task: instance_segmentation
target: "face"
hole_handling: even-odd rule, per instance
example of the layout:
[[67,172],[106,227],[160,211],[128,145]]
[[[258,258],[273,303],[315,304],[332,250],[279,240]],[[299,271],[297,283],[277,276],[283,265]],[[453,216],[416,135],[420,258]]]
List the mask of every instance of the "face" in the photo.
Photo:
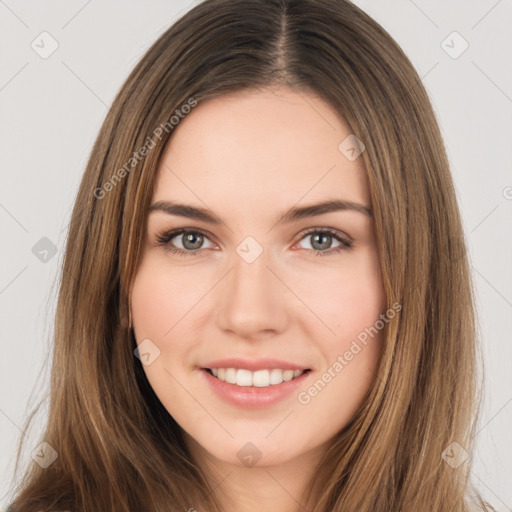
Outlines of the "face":
[[[134,282],[131,299],[133,328],[148,380],[163,405],[185,431],[187,441],[211,459],[237,465],[274,465],[318,452],[352,419],[372,381],[381,350],[384,298],[371,216],[366,172],[362,157],[355,158],[349,141],[341,144],[352,131],[328,104],[314,96],[281,88],[236,93],[202,102],[180,121],[161,159],[148,222],[142,259]],[[328,201],[338,201],[341,208],[306,208]]]

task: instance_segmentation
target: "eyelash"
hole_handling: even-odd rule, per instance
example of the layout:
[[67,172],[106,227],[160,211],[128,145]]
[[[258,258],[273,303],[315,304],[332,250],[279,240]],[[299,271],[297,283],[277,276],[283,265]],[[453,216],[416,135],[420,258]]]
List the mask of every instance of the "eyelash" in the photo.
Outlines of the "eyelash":
[[[202,251],[204,249],[198,249],[193,251],[183,250],[176,247],[170,244],[170,241],[177,236],[184,234],[199,234],[209,239],[208,235],[202,231],[197,229],[190,229],[181,228],[173,230],[167,231],[157,235],[157,246],[164,246],[167,251],[174,253],[180,256],[193,256]],[[315,252],[317,256],[321,256],[338,253],[345,250],[350,250],[353,246],[352,242],[340,236],[338,231],[331,228],[312,228],[303,234],[299,241],[311,234],[324,233],[329,235],[341,243],[341,244],[333,249],[328,249],[321,251],[316,251],[313,249],[304,249]]]

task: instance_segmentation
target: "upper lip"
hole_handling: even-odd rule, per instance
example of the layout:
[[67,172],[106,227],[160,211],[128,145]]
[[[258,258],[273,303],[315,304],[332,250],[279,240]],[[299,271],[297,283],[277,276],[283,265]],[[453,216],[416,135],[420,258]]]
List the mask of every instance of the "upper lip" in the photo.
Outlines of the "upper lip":
[[227,368],[246,369],[252,371],[267,369],[299,370],[305,370],[309,369],[308,367],[303,365],[285,361],[266,358],[260,359],[229,358],[227,359],[220,359],[210,362],[202,367],[210,369],[215,368]]

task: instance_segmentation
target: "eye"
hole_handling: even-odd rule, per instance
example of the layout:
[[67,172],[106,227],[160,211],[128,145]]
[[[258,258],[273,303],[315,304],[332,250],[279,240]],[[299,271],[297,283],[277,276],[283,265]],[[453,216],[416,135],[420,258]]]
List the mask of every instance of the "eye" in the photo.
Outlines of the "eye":
[[[338,231],[331,228],[314,228],[306,232],[303,236],[300,241],[310,239],[310,248],[306,247],[307,250],[313,250],[317,256],[337,253],[344,250],[350,250],[353,246],[353,242],[348,237],[344,236]],[[340,242],[333,248],[329,248],[332,244],[333,240]]]
[[[211,246],[203,247],[205,240],[209,242],[209,238],[201,230],[180,228],[162,233],[157,236],[157,245],[163,246],[169,252],[184,256],[197,255],[202,249],[214,247],[210,241]],[[304,249],[312,251],[318,256],[332,254],[351,249],[354,246],[351,240],[336,230],[329,228],[313,228],[301,236],[300,241],[305,240],[309,237],[311,241],[310,246]],[[333,241],[337,241],[338,245],[333,248],[331,246]]]
[[[206,235],[202,231],[194,230],[188,230],[183,228],[165,232],[157,236],[157,244],[163,246],[170,252],[185,256],[198,254],[205,240],[209,240]],[[172,241],[176,239],[181,245],[181,247],[177,245]]]

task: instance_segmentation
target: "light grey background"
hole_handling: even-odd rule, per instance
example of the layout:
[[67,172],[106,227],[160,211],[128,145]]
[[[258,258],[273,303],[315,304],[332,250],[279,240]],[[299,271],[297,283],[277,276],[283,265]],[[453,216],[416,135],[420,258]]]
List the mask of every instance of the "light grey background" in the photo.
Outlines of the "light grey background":
[[[97,132],[118,89],[146,49],[182,14],[198,2],[152,0],[78,1],[74,0],[37,2],[0,0],[0,120],[2,185],[0,189],[0,235],[2,254],[0,273],[0,297],[2,357],[0,361],[0,508],[8,505],[8,489],[14,464],[15,448],[30,406],[45,395],[51,368],[44,364],[49,347],[59,270],[62,260],[66,230],[76,190]],[[499,512],[512,510],[512,424],[512,241],[512,0],[435,0],[355,0],[357,4],[387,29],[402,47],[422,77],[437,113],[449,155],[471,254],[478,304],[485,370],[485,400],[471,479]],[[47,59],[39,54],[51,49],[51,37],[59,46]],[[25,434],[34,448],[39,430]],[[35,424],[41,429],[44,423],[44,409]],[[52,257],[51,244],[55,244],[57,253]],[[466,40],[469,46],[460,56]],[[44,30],[52,36],[39,36]]]

